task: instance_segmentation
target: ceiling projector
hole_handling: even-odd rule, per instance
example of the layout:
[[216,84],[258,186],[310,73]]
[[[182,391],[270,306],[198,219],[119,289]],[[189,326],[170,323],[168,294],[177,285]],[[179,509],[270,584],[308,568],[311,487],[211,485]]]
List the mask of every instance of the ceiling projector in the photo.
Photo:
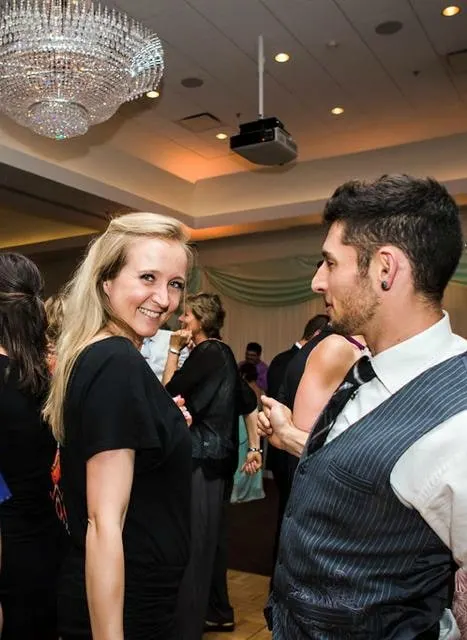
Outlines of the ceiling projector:
[[258,37],[258,69],[259,91],[259,120],[240,125],[240,133],[230,138],[230,149],[254,164],[273,166],[274,165],[283,165],[297,158],[297,145],[280,120],[274,117],[264,117],[264,59],[263,36]]
[[240,125],[240,133],[230,138],[230,146],[231,150],[253,163],[261,165],[282,165],[294,160],[297,156],[297,146],[293,139],[285,129],[281,121],[273,117],[268,118],[261,118],[256,121],[243,124]]

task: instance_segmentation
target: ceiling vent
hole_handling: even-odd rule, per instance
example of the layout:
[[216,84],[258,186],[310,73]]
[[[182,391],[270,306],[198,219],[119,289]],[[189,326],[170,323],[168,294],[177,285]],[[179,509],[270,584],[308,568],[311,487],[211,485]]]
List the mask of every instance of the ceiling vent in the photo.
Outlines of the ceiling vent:
[[453,52],[447,54],[446,58],[449,66],[452,72],[457,75],[467,73],[467,49]]
[[206,112],[202,112],[194,115],[183,118],[177,121],[176,123],[193,133],[199,134],[217,128],[222,124],[219,119],[210,113]]

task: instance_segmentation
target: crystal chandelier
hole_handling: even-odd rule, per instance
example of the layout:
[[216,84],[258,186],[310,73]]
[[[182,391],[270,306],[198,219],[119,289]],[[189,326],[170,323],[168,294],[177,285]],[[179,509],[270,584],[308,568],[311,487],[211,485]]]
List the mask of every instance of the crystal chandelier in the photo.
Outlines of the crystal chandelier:
[[162,45],[158,37],[126,15],[86,0],[10,0],[0,11],[0,110],[18,123],[31,129],[39,135],[61,140],[85,134],[90,126],[108,120],[122,104],[156,88],[162,76],[164,66]]

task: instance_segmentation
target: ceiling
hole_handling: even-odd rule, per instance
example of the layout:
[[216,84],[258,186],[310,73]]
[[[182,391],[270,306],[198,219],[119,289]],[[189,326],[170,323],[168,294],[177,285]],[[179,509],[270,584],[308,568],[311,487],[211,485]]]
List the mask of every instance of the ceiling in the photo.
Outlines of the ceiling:
[[[467,73],[452,66],[448,54],[467,49],[467,0],[457,1],[462,13],[447,19],[440,15],[447,2],[433,0],[104,0],[105,4],[123,10],[155,30],[163,41],[166,54],[166,71],[158,100],[143,99],[123,106],[111,121],[95,127],[84,137],[60,143],[41,138],[0,116],[0,160],[16,179],[16,186],[1,185],[0,246],[41,245],[50,241],[58,247],[71,238],[84,240],[102,229],[110,212],[146,209],[174,215],[190,227],[196,240],[316,223],[324,202],[340,182],[353,177],[371,178],[388,171],[437,176],[463,204],[467,201]],[[228,142],[215,139],[216,132],[236,133],[238,123],[257,119],[257,35],[265,36],[265,113],[280,118],[299,146],[299,161],[283,167],[259,168],[230,153]],[[181,119],[207,111],[221,122],[205,132],[193,133],[180,124]],[[391,35],[379,35],[374,28],[388,21],[399,21],[403,28]],[[274,54],[284,50],[292,57],[286,65],[274,62]],[[201,87],[185,88],[180,82],[187,77],[203,80]],[[340,117],[330,114],[335,105],[346,109]],[[39,197],[39,215],[31,202]]]

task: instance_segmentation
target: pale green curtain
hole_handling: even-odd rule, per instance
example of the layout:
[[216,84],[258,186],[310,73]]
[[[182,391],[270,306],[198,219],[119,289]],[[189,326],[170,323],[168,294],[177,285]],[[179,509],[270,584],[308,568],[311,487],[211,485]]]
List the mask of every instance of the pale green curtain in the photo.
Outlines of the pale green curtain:
[[203,270],[210,284],[219,292],[237,301],[250,305],[264,307],[276,307],[300,304],[312,299],[316,296],[311,290],[311,280],[316,269],[316,264],[321,256],[296,256],[274,260],[228,265],[221,269],[205,266]]

